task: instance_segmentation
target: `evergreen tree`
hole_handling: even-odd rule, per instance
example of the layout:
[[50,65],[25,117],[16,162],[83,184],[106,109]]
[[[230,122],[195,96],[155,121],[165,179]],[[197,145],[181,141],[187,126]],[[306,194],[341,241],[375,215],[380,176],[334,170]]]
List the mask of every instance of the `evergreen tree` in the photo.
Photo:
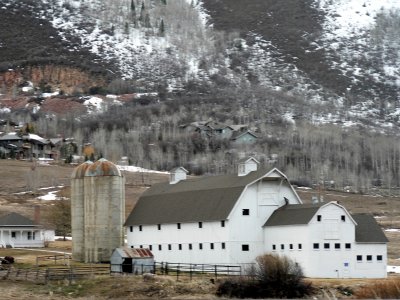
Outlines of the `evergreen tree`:
[[167,0],[161,0],[161,2],[163,5],[167,5]]
[[147,28],[151,28],[151,26],[150,17],[148,13],[146,13],[144,21],[144,26]]
[[163,19],[162,18],[159,26],[159,36],[164,36],[165,34],[165,27]]
[[145,18],[145,7],[144,2],[142,2],[141,9],[139,17],[139,21],[143,22]]

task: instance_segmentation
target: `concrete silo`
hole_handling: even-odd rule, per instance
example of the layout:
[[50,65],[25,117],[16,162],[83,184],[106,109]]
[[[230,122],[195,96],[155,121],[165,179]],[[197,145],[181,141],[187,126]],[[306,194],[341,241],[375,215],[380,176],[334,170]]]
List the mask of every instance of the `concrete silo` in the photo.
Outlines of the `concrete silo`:
[[73,239],[72,247],[73,259],[79,261],[84,261],[84,230],[85,226],[84,215],[84,176],[87,169],[94,162],[88,161],[75,168],[72,174],[71,179],[71,232]]
[[[123,225],[125,218],[125,180],[116,165],[103,158],[91,164],[85,163],[77,167],[74,171],[71,186],[72,239],[73,241],[73,258],[80,261],[95,263],[109,261],[113,250],[118,247],[121,247],[124,243],[124,236]],[[84,175],[82,180],[82,173],[84,170]]]

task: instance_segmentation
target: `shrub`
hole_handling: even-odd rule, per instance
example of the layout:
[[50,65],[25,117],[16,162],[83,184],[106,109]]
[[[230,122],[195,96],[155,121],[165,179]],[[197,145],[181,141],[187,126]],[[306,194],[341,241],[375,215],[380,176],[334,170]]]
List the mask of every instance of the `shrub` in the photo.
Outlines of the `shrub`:
[[237,279],[229,279],[223,282],[217,287],[217,296],[225,296],[241,298],[300,298],[312,294],[313,290],[311,283],[305,283],[303,280],[303,273],[300,266],[285,256],[280,256],[267,254],[262,256],[257,257],[255,266],[250,269],[248,273],[249,277]]
[[400,278],[388,280],[378,282],[362,287],[355,292],[355,297],[359,299],[400,299]]

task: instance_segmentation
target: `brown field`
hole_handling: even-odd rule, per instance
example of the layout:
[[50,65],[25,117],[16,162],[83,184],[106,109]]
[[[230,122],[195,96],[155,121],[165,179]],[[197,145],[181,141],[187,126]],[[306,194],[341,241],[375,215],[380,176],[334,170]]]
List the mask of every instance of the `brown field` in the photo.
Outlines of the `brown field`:
[[[159,298],[182,299],[218,299],[214,294],[217,286],[204,279],[198,279],[188,283],[184,280],[177,281],[173,278],[158,277],[152,282],[143,282],[142,277],[123,276],[119,277],[106,277],[83,281],[70,285],[60,282],[44,285],[38,285],[27,282],[20,282],[0,281],[1,299],[68,299],[72,298],[83,299],[142,299]],[[39,205],[45,213],[55,201],[39,200],[38,196],[45,195],[48,191],[57,190],[57,195],[68,198],[70,194],[70,176],[75,166],[61,165],[43,165],[39,164],[32,170],[33,163],[25,161],[0,160],[0,214],[15,211],[33,219],[34,206]],[[377,220],[383,228],[400,228],[400,197],[381,197],[330,191],[319,191],[325,202],[338,201],[346,207],[351,213],[361,213],[366,212],[378,216]],[[315,279],[311,281],[317,288],[317,299],[334,298],[351,298],[355,296],[348,295],[348,290],[354,292],[368,285],[381,284],[398,277],[392,274],[388,280],[354,280]],[[124,172],[126,183],[126,213],[129,214],[140,195],[153,183],[167,180],[167,175]],[[37,256],[52,254],[48,252],[10,249],[0,249],[0,256],[10,255],[16,257],[16,266],[27,267],[35,265]],[[400,265],[400,232],[385,232],[389,240],[388,249],[388,265]],[[57,241],[50,244],[48,248],[41,250],[71,252],[71,241]],[[312,195],[319,195],[316,190],[296,190],[304,203],[310,203]],[[39,188],[62,186],[58,188],[42,190]]]

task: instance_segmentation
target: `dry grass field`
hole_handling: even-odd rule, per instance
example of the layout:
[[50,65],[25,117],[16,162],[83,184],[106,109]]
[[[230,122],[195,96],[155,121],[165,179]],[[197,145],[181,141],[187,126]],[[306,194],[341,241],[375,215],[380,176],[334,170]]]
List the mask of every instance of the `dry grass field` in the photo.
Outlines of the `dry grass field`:
[[[0,281],[1,299],[68,299],[72,298],[81,299],[153,299],[158,298],[181,299],[218,299],[215,295],[216,285],[205,279],[188,282],[184,280],[177,281],[173,278],[157,277],[151,282],[144,282],[142,278],[129,276],[108,277],[80,281],[71,285],[63,282],[58,282],[45,285],[38,285],[27,282],[20,282]],[[34,166],[32,162],[8,160],[0,160],[0,214],[15,211],[33,219],[34,205],[40,205],[45,213],[55,201],[37,199],[51,191],[57,191],[57,196],[69,198],[70,192],[70,176],[75,166],[50,164],[38,164]],[[384,229],[395,228],[400,228],[400,198],[372,196],[330,191],[321,191],[325,202],[338,201],[346,207],[351,213],[370,213],[376,216],[378,221]],[[312,280],[317,292],[316,299],[354,298],[355,291],[362,291],[365,286],[377,284],[383,287],[389,280],[319,280]],[[126,214],[130,212],[140,195],[153,183],[168,180],[166,175],[151,173],[147,174],[139,173],[125,172],[126,184]],[[16,257],[16,266],[27,267],[35,265],[37,256],[51,254],[50,252],[9,249],[0,249],[0,256],[10,255]],[[400,265],[400,232],[385,232],[389,240],[388,249],[389,265]],[[50,244],[48,248],[39,250],[67,252],[71,252],[71,241],[57,241]],[[312,196],[319,194],[314,190],[298,189],[297,191],[303,202],[310,203]],[[399,277],[391,275],[389,281]]]

